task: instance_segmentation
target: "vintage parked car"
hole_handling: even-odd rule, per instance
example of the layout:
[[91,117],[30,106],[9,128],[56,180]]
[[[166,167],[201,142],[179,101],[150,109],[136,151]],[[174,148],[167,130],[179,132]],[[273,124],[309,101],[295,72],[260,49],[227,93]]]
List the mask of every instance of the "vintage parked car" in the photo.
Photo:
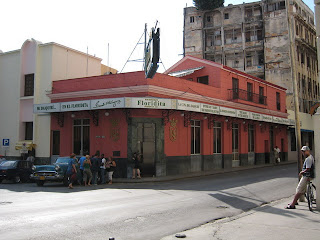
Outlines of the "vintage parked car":
[[[62,182],[66,187],[68,184],[68,177],[66,172],[67,172],[68,165],[70,158],[68,157],[59,157],[53,165],[34,165],[32,171],[33,169],[33,173],[31,175],[31,179],[35,181],[38,186],[43,186],[45,182]],[[78,173],[80,172],[79,170]]]
[[28,161],[20,160],[5,160],[0,163],[0,183],[4,180],[13,180],[15,183],[26,182],[30,180],[30,175],[32,172],[32,163]]

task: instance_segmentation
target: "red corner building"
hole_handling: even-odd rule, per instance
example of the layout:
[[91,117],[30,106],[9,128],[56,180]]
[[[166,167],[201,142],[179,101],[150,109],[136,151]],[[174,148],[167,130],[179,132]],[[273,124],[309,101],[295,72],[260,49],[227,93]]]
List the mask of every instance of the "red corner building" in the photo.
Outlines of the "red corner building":
[[143,176],[164,176],[222,169],[229,169],[244,166],[275,163],[274,150],[276,145],[281,149],[280,161],[287,161],[287,129],[291,122],[287,119],[286,106],[286,89],[217,63],[192,57],[186,56],[163,74],[156,74],[153,79],[145,79],[144,72],[136,72],[57,81],[53,82],[52,93],[48,95],[51,99],[51,103],[34,105],[35,114],[51,114],[52,145],[51,150],[52,155],[66,156],[73,152],[79,155],[86,153],[93,154],[98,151],[106,156],[113,156],[117,162],[116,177],[131,177],[132,156],[135,151],[143,155],[141,167]]

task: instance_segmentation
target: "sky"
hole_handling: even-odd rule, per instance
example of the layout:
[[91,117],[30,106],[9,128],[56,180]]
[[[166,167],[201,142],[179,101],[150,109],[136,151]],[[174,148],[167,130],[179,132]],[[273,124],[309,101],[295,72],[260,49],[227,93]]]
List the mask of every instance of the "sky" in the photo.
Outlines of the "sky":
[[[182,58],[183,48],[183,7],[188,6],[193,6],[193,0],[122,0],[57,0],[53,1],[37,0],[0,0],[0,49],[4,52],[20,49],[25,40],[33,38],[43,43],[54,42],[85,52],[88,50],[89,54],[94,55],[103,59],[102,64],[108,64],[108,43],[109,45],[109,66],[121,71],[130,55],[144,31],[144,24],[147,23],[149,31],[154,26],[157,20],[160,28],[161,50],[161,62],[158,72],[162,72],[167,69]],[[132,61],[127,63],[122,72],[142,70],[142,63]],[[143,58],[143,44],[138,44],[130,60],[138,60]],[[226,0],[224,4],[241,4],[244,0]],[[306,0],[305,3],[314,11],[313,0]],[[141,43],[145,40],[141,38]]]

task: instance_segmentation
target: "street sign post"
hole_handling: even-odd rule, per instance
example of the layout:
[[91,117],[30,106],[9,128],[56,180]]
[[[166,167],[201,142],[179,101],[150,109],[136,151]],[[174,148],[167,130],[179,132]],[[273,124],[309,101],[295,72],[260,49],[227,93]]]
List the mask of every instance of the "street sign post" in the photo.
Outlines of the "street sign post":
[[3,139],[2,144],[3,147],[9,147],[10,145],[10,139]]
[[3,139],[2,142],[2,147],[4,148],[5,156],[6,157],[7,148],[11,147],[10,146],[10,139]]

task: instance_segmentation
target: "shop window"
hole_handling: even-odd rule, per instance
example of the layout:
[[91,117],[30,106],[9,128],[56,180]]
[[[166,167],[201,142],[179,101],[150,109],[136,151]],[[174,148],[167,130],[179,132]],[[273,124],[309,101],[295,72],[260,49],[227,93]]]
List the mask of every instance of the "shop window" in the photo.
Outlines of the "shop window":
[[254,152],[255,146],[255,131],[254,126],[253,124],[249,124],[248,127],[248,152]]
[[25,79],[24,92],[24,96],[33,96],[34,94],[34,74],[27,74],[26,76],[25,74]]
[[280,93],[278,92],[276,92],[276,102],[277,110],[280,110],[281,108],[280,97]]
[[213,143],[214,143],[213,149],[213,153],[222,153],[222,126],[221,122],[215,122],[214,125],[214,134],[213,132],[214,136],[213,135],[214,139]]
[[191,154],[199,154],[201,153],[200,149],[201,143],[201,124],[199,120],[191,120]]
[[83,155],[90,152],[90,120],[88,119],[76,119],[74,120],[73,129],[73,152],[78,155]]
[[33,140],[33,122],[25,122],[25,140]]
[[229,13],[225,13],[224,15],[224,19],[227,19],[225,20],[229,19]]
[[232,126],[232,160],[239,160],[239,124],[235,123],[233,123]]
[[197,78],[197,82],[200,83],[208,85],[208,81],[209,77],[207,76],[202,76]]
[[194,23],[194,16],[191,16],[190,19],[190,23]]

